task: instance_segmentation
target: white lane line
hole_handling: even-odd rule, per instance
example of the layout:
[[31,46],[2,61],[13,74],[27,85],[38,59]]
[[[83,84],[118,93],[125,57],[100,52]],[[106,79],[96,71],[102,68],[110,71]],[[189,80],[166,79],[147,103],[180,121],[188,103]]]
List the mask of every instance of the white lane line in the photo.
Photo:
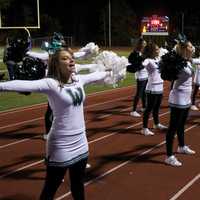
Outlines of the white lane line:
[[10,143],[3,145],[0,146],[0,149],[6,148],[11,146],[14,145],[21,143],[26,142],[34,138],[40,138],[41,136],[36,135],[38,136],[33,136],[29,138],[23,139]]
[[[166,142],[165,140],[160,143],[149,149],[139,154],[131,159],[128,160],[118,165],[113,168],[112,168],[104,173],[95,178],[88,181],[84,184],[85,187],[108,175],[109,175],[119,169],[135,160],[140,157],[145,155],[146,154],[151,152],[157,148],[165,144]],[[61,196],[55,199],[56,200],[61,200],[66,197],[70,195],[71,193],[70,191]],[[186,129],[185,132],[187,132],[192,129],[198,126],[198,124],[196,124]],[[170,200],[172,200],[171,198]]]
[[[20,144],[18,143],[26,142],[34,138],[35,138],[39,137],[37,138],[41,137],[37,135],[35,136],[33,136],[29,138],[23,139],[10,143],[4,145],[0,145],[0,149],[1,149],[12,146],[13,145]],[[101,119],[111,116],[113,114],[105,114],[107,115],[103,115],[102,114]],[[109,137],[109,135],[105,135],[107,136],[99,138],[95,140],[93,141],[95,142],[101,140],[101,139]],[[129,107],[120,111],[121,112],[125,111],[131,108]],[[88,123],[92,121],[93,120],[87,120],[86,123]],[[142,122],[138,123],[141,124],[141,123]],[[110,134],[113,135],[115,134]],[[43,117],[42,119],[44,119]],[[19,125],[18,123],[17,125]],[[1,126],[0,128],[1,130]],[[39,118],[38,119],[39,121]],[[33,123],[33,120],[32,121]]]
[[200,172],[199,174],[195,176],[192,180],[187,183],[189,184],[187,184],[180,190],[171,198],[168,200],[175,200],[179,197],[190,187],[199,179],[200,179]]
[[[125,99],[131,97],[129,96],[125,96],[127,97],[118,98],[113,100],[107,101],[100,103],[95,104],[87,106],[86,105],[84,109],[93,108],[93,107],[102,105],[111,103]],[[43,119],[45,117],[38,117],[40,118],[31,119],[33,120],[28,120],[21,122],[16,123],[5,126],[0,127],[0,131],[2,129],[13,127],[11,126],[23,125],[23,124],[35,121]]]
[[[102,178],[108,175],[122,167],[134,160],[141,156],[142,156],[150,152],[166,143],[167,142],[163,141],[162,142],[147,150],[134,157],[133,158],[126,161],[109,170],[104,173],[93,179],[92,179],[84,184],[86,186],[96,181],[97,180]],[[36,162],[34,162],[30,164],[9,172],[0,176],[0,179],[4,178],[10,175],[21,171],[30,167],[32,167],[36,165],[40,164],[44,162],[44,159],[43,159]],[[56,199],[57,200],[63,199],[63,198],[68,196],[72,193],[70,192],[67,193],[61,196]],[[185,132],[186,132],[198,126],[198,124],[196,124],[186,129]],[[88,144],[93,143],[93,141],[92,141]]]
[[[17,112],[22,112],[30,110],[33,110],[38,108],[42,108],[46,106],[48,104],[44,103],[46,104],[40,104],[40,105],[38,104],[37,106],[27,107],[29,108],[25,107],[24,109],[14,110],[11,112],[0,113],[0,116],[8,115],[9,114],[13,114]],[[84,107],[84,109],[100,105],[104,105],[103,104],[112,102],[128,98],[132,96],[132,95],[130,96],[125,96],[121,98],[116,98],[113,100],[107,101],[103,101],[105,102],[89,105]]]
[[0,130],[13,127],[16,126],[22,125],[33,122],[44,119],[44,117],[38,117],[40,118],[31,119],[33,120],[28,120],[21,122],[15,123],[8,125],[0,127]]
[[44,162],[44,159],[40,160],[36,162],[34,162],[28,165],[26,165],[22,167],[17,169],[4,174],[0,176],[0,180],[1,179],[10,175],[21,171],[30,167],[40,164]]
[[17,113],[20,112],[29,111],[27,110],[32,110],[45,107],[46,105],[47,107],[47,101],[46,103],[36,104],[31,106],[27,106],[18,108],[10,109],[5,111],[1,111],[0,113],[0,117],[1,116]]
[[[91,108],[93,107],[102,105],[107,104],[118,101],[131,97],[129,96],[125,96],[127,97],[117,98],[113,100],[107,101],[100,103],[95,104],[87,106],[85,106],[85,109]],[[27,123],[39,120],[44,119],[44,117],[38,117],[40,118],[31,119],[33,120],[28,120],[21,122],[12,124],[5,126],[0,127],[0,131],[2,129],[9,128],[13,126],[21,125]]]
[[[47,105],[47,101],[46,103],[34,104],[36,105],[22,107],[18,108],[11,109],[4,111],[0,111],[0,116],[6,115],[8,114],[12,114],[17,112],[28,111],[26,110],[31,110],[46,106]],[[97,92],[87,95],[86,99],[87,98],[91,98],[95,96],[101,95],[103,92],[103,94],[112,92],[113,91],[119,90],[123,90],[127,88],[134,88],[134,86],[126,86],[128,87],[117,88],[104,91]]]
[[[9,125],[0,127],[0,130],[13,127],[14,126],[25,125],[23,124],[34,122],[40,120],[44,120],[44,117],[40,117],[40,118],[33,119],[31,120],[27,120],[22,122],[16,123]],[[32,137],[20,140],[10,143],[4,145],[0,145],[0,149],[1,149],[17,144],[28,141],[36,137],[39,137],[37,136],[32,136]],[[112,102],[114,101],[108,101],[106,102],[101,103],[97,104],[94,104],[90,106],[86,106],[85,108],[91,107],[92,106],[96,106]],[[113,114],[105,114],[107,115],[102,115],[100,118],[102,119],[110,116]],[[118,101],[119,99],[119,101],[128,97],[122,97],[124,98],[115,99],[115,103],[117,99]],[[126,110],[130,109],[130,107],[127,108],[120,111],[121,112],[122,112]],[[86,123],[88,123],[92,121],[92,118],[91,120],[87,120]]]
[[[112,133],[105,136],[103,136],[97,139],[89,141],[89,142],[87,143],[92,144],[101,140],[105,139],[114,135],[117,133],[121,132],[119,131],[114,131],[116,132],[112,132]],[[18,169],[17,169],[13,171],[11,171],[7,173],[0,176],[0,179],[12,174],[19,171],[19,169],[22,169],[20,168]],[[131,126],[125,127],[124,126],[124,130],[126,130],[134,127],[138,125],[142,124],[142,122],[138,122],[140,123],[137,123]],[[42,162],[42,160],[39,161],[32,163],[31,167],[32,166],[36,165],[39,163],[37,162]],[[169,113],[169,111],[164,113],[163,113],[158,116],[162,116],[165,115]],[[25,169],[28,168],[29,166],[28,164],[28,167],[26,167],[26,164],[25,166],[21,168]],[[151,121],[153,118],[150,118]]]

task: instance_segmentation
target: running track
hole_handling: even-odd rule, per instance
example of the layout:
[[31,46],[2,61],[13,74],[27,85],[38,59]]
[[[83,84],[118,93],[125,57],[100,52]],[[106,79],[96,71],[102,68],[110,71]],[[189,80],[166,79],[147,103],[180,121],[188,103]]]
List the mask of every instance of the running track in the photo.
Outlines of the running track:
[[[186,143],[191,145],[196,150],[196,154],[192,156],[184,155],[176,155],[183,162],[183,166],[179,168],[171,167],[164,164],[165,154],[165,133],[157,131],[155,136],[144,136],[140,134],[142,123],[140,118],[134,118],[129,115],[132,105],[131,101],[134,87],[128,87],[98,93],[88,96],[85,105],[85,113],[88,139],[90,148],[90,153],[89,162],[93,167],[87,171],[87,177],[85,181],[86,199],[89,200],[186,200],[199,200],[200,194],[200,137],[199,128],[200,122],[199,118],[200,112],[191,112],[186,127]],[[18,109],[0,113],[0,200],[37,200],[44,182],[45,172],[45,168],[43,160],[45,143],[42,139],[42,135],[44,131],[44,113],[46,109],[46,104],[41,104],[35,106]],[[165,93],[160,114],[160,121],[164,124],[168,125],[169,115],[169,111],[167,106],[168,90],[165,86]],[[58,191],[56,196],[56,200],[67,199],[72,199],[69,189],[69,182],[67,176],[64,182]],[[152,118],[149,125],[152,127]],[[175,139],[175,148],[178,145]]]

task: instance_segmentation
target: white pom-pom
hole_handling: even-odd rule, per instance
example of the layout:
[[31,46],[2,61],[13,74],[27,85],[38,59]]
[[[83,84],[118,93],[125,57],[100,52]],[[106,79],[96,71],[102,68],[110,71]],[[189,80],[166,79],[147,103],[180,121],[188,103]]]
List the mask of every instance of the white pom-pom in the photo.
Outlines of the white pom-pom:
[[91,43],[85,44],[87,45],[83,47],[77,52],[85,52],[86,54],[85,53],[85,58],[89,58],[93,56],[96,56],[99,52],[99,48],[97,44],[96,46],[94,42],[89,42]]
[[121,80],[125,78],[126,74],[126,67],[128,64],[128,59],[123,56],[121,57],[119,56],[115,53],[111,51],[104,51],[101,53],[96,57],[95,58],[93,62],[100,65],[104,65],[105,66],[104,70],[107,71],[111,71],[112,73],[112,77],[106,79],[105,81],[107,84],[111,84],[115,87],[117,83]]
[[167,52],[168,54],[168,50],[164,48],[161,47],[159,53],[159,57],[160,57],[166,54]]

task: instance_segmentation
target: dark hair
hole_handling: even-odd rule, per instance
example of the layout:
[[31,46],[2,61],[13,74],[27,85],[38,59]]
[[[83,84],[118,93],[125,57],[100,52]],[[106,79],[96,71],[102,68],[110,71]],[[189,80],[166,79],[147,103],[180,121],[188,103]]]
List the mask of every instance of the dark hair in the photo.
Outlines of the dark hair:
[[64,51],[68,52],[70,55],[71,53],[72,52],[67,49],[69,48],[61,48],[57,50],[56,50],[54,54],[50,55],[48,69],[48,77],[54,78],[55,79],[59,81],[61,88],[62,86],[62,85],[67,83],[69,79],[70,76],[68,72],[66,67],[62,68],[61,66],[60,68],[59,61],[59,57],[61,52]]
[[143,53],[143,56],[146,58],[155,58],[155,52],[156,48],[158,45],[156,43],[150,42],[145,46]]
[[145,46],[146,46],[146,42],[143,38],[139,38],[136,42],[134,49],[134,50],[139,51]]
[[187,60],[190,60],[192,55],[192,52],[189,52],[187,49],[188,46],[191,45],[192,45],[190,41],[186,40],[188,41],[183,42],[179,42],[175,47],[175,49],[176,53],[182,57]]

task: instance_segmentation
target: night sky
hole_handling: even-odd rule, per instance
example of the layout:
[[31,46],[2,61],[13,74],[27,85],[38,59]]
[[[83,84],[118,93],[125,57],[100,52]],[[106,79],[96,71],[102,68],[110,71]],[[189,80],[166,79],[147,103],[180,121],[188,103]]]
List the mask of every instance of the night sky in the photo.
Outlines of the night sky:
[[[56,1],[52,0],[40,0],[40,15],[45,13],[54,17],[61,19],[63,23],[67,24],[73,23],[72,21],[77,18],[81,15],[85,18],[87,23],[94,23],[99,16],[99,12],[103,9],[108,5],[109,0],[60,0]],[[198,1],[198,0],[183,1],[179,0],[137,0],[139,1],[133,0],[110,0],[111,5],[116,3],[120,4],[120,2],[126,2],[129,7],[139,16],[148,16],[153,14],[162,15],[176,15],[177,12],[182,12],[191,13],[191,14],[195,11],[200,11],[200,7]],[[13,5],[17,4],[19,8],[19,6],[23,7],[23,5],[28,4],[35,10],[34,4],[36,4],[37,0],[13,0]],[[16,9],[16,13],[12,16],[16,17],[17,13],[20,11]]]
[[[56,1],[52,0],[40,0],[40,16],[50,17],[57,20],[61,26],[60,31],[66,35],[72,35],[79,40],[87,40],[90,38],[94,38],[93,36],[98,34],[100,27],[101,20],[102,16],[102,10],[108,19],[108,4],[109,0],[60,0]],[[200,26],[200,7],[197,0],[184,1],[176,0],[134,0],[110,0],[111,4],[111,13],[114,3],[120,5],[122,2],[127,4],[128,8],[132,10],[132,11],[136,16],[135,20],[137,21],[137,26],[134,27],[139,30],[139,25],[143,16],[150,16],[156,14],[162,16],[169,16],[171,29],[174,27],[180,27],[182,13],[184,13],[184,21],[186,26]],[[34,3],[37,0],[12,0],[15,1],[14,6],[15,14],[13,10],[10,15],[15,21],[20,18],[16,17],[21,13],[18,8],[21,6],[23,8],[25,4],[32,4],[32,8],[34,9]],[[52,29],[47,31],[49,24],[42,24],[41,29],[41,35],[47,34],[52,34],[53,31],[57,31]],[[125,9],[123,13],[119,13],[119,15],[123,15],[127,13]]]

